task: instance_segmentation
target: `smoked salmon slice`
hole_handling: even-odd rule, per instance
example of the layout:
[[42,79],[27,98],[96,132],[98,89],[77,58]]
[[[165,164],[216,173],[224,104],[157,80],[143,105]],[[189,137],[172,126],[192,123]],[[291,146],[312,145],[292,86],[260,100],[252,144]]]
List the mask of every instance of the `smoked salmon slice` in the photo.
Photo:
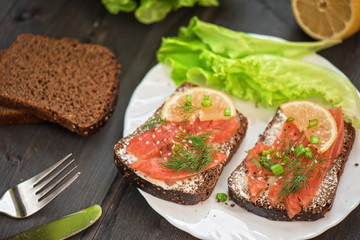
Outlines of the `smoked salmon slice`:
[[[127,151],[133,154],[138,160],[131,164],[129,167],[142,172],[152,178],[162,181],[171,186],[174,182],[186,179],[196,174],[191,172],[183,171],[177,172],[171,169],[164,167],[164,163],[172,155],[174,146],[182,143],[178,136],[184,133],[199,134],[207,132],[211,132],[210,139],[208,144],[220,143],[224,142],[234,134],[240,126],[239,119],[235,117],[227,120],[221,120],[201,121],[197,119],[193,122],[179,123],[171,122],[167,122],[160,126],[143,133],[131,139],[127,147]],[[216,152],[210,164],[203,171],[213,167],[224,162],[226,155],[220,152]]]
[[[319,156],[319,159],[323,158],[325,160],[321,162],[321,166],[309,172],[306,185],[299,192],[282,195],[282,188],[285,184],[285,180],[295,173],[290,172],[282,178],[280,178],[272,185],[268,187],[268,192],[267,196],[271,203],[272,204],[276,204],[282,201],[285,203],[285,207],[289,217],[292,218],[301,211],[301,207],[309,206],[309,204],[315,196],[323,178],[326,174],[334,160],[342,151],[344,136],[344,123],[341,111],[341,107],[329,110],[333,116],[337,124],[338,132],[337,138],[331,147],[324,153]],[[255,155],[260,156],[263,150],[271,148],[258,142],[254,148],[250,150],[246,160],[246,165],[248,169],[248,173],[250,200],[254,203],[263,191],[264,192],[268,185],[266,176],[275,175],[269,171],[264,171],[264,167],[259,168],[251,155]],[[305,147],[310,146],[308,139],[300,137],[302,134],[292,122],[285,122],[281,132],[271,147],[273,148],[275,152],[284,145],[289,146],[290,142],[297,146],[301,144]],[[312,161],[303,157],[302,160],[305,165],[310,164]],[[313,154],[317,154],[314,147],[312,148]],[[273,161],[276,163],[280,163],[281,159]],[[286,170],[286,164],[283,168]]]
[[[163,181],[171,186],[174,182],[186,179],[193,176],[198,173],[181,171],[177,172],[171,169],[163,167],[164,160],[161,158],[159,159],[153,158],[151,159],[139,160],[133,163],[128,167],[135,169],[144,173],[148,176],[155,179]],[[204,171],[213,167],[221,163],[226,159],[226,155],[222,153],[217,152],[212,161],[207,167]]]

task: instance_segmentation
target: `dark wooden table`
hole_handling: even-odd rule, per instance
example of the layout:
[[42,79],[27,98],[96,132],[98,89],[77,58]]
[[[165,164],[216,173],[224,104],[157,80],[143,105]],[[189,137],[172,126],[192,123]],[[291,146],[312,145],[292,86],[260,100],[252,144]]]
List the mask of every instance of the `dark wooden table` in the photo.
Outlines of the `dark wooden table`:
[[[150,68],[157,63],[155,52],[159,48],[162,37],[176,35],[179,27],[188,24],[189,19],[195,15],[201,19],[236,30],[275,36],[294,41],[312,41],[300,29],[293,18],[289,0],[268,1],[264,0],[222,0],[220,7],[205,8],[199,7],[181,9],[170,14],[164,21],[151,25],[145,25],[138,23],[132,14],[122,13],[116,16],[108,13],[99,0],[59,0],[55,1],[35,0],[0,0],[0,48],[8,48],[19,34],[30,32],[59,38],[63,37],[78,38],[81,42],[102,44],[114,52],[122,66],[121,82],[116,110],[103,130],[90,137],[78,136],[56,125],[49,123],[6,126],[0,126],[0,194],[10,187],[25,179],[29,178],[72,151],[81,174],[75,183],[45,208],[27,219],[18,220],[0,215],[0,238],[4,238],[76,211],[94,204],[101,204],[103,211],[101,219],[89,229],[73,237],[73,239],[194,239],[191,235],[175,228],[153,210],[149,206],[134,186],[128,185],[118,173],[113,161],[113,145],[123,136],[123,121],[126,108],[133,91]],[[326,58],[348,76],[358,89],[360,89],[360,32],[337,46],[319,53]],[[360,207],[358,207],[342,222],[314,239],[360,239]]]

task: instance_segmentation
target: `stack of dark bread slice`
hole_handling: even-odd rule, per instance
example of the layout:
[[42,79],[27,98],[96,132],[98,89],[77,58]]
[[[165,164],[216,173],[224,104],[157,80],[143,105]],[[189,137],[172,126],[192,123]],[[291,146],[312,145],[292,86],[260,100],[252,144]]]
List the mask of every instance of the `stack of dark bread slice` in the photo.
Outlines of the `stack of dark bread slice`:
[[[4,106],[0,105],[0,123],[1,125],[10,124],[17,124],[32,123],[36,123],[44,121],[32,115],[20,110],[11,108]],[[5,53],[7,49],[1,49],[0,52],[0,62],[2,57]]]
[[98,131],[109,119],[115,107],[119,83],[120,67],[114,54],[104,47],[96,44],[85,44],[69,39],[55,39],[43,36],[28,34],[21,34],[9,48],[0,51],[0,124],[9,124],[32,123],[46,121],[56,123],[80,135],[89,135]]

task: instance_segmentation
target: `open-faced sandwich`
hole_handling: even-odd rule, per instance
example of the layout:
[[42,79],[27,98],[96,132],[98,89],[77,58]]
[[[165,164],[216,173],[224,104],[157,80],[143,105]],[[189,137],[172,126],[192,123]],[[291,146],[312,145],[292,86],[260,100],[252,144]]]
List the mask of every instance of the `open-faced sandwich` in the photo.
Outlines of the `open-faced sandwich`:
[[329,211],[333,203],[339,180],[355,139],[355,130],[350,123],[344,122],[341,107],[333,109],[328,109],[316,103],[308,101],[292,101],[281,105],[263,133],[259,138],[254,148],[248,151],[246,159],[236,168],[228,179],[229,193],[233,201],[249,211],[272,220],[293,221],[312,221],[324,217],[325,213]]
[[190,83],[184,83],[176,89],[175,93],[155,112],[153,116],[131,134],[119,140],[114,149],[114,157],[115,163],[119,170],[130,183],[155,196],[173,202],[186,205],[192,205],[205,200],[210,196],[225,164],[229,161],[239,146],[247,130],[247,118],[237,111],[231,99],[223,93],[212,89],[200,87]]

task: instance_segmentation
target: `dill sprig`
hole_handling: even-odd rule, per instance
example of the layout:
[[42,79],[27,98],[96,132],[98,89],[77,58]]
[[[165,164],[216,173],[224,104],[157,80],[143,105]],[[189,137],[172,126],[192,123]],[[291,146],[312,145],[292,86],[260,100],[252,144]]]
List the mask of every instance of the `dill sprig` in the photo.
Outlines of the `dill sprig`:
[[195,106],[188,102],[184,102],[184,103],[177,107],[177,110],[179,110],[179,114],[181,115],[182,121],[185,124],[194,112],[200,109],[200,108]]
[[251,162],[255,164],[258,169],[261,169],[263,167],[268,170],[271,171],[271,165],[275,164],[275,161],[274,163],[273,159],[263,156],[256,155],[249,152],[245,152],[248,154],[252,157],[251,160]]
[[[280,146],[280,156],[279,160],[283,159],[284,156],[287,156],[291,161],[287,163],[282,163],[285,171],[281,175],[281,189],[279,194],[275,202],[281,201],[287,198],[289,195],[297,193],[308,186],[309,180],[317,170],[319,177],[321,177],[321,172],[327,170],[322,166],[323,162],[330,160],[325,156],[323,156],[318,153],[314,155],[312,159],[307,160],[303,160],[303,158],[296,157],[295,150],[296,146],[302,143],[297,140],[301,139],[301,136],[295,141],[291,138],[286,129],[285,132],[285,137],[280,141],[277,137],[278,146]],[[253,154],[246,152],[251,155],[251,162],[255,164],[258,169],[264,168],[271,171],[270,169],[271,165],[278,163],[268,156],[261,156]]]
[[207,144],[212,134],[211,132],[205,132],[198,134],[193,134],[181,132],[177,132],[179,133],[174,137],[180,142],[174,146],[173,151],[166,163],[161,164],[167,168],[172,169],[176,172],[184,171],[193,173],[194,172],[198,172],[204,170],[211,162],[217,151],[217,149]]
[[290,163],[283,175],[283,179],[281,183],[282,184],[280,192],[275,202],[280,201],[287,198],[289,195],[297,193],[308,186],[309,180],[315,173],[315,170],[318,169],[318,177],[321,177],[321,172],[327,170],[322,166],[323,162],[329,160],[326,156],[322,156],[318,155],[314,157],[311,161],[311,163],[307,165],[303,163],[300,159],[294,158]]
[[[324,167],[322,167],[323,162],[330,160],[325,156],[321,156],[320,154],[316,154],[313,158],[307,161],[303,161],[302,158],[297,158],[294,150],[296,147],[296,142],[291,139],[286,130],[284,139],[280,143],[282,146],[280,150],[283,156],[288,156],[291,160],[286,166],[285,171],[282,175],[283,177],[281,181],[281,189],[279,194],[275,202],[280,201],[287,198],[289,195],[294,194],[299,192],[303,189],[308,186],[309,180],[314,174],[316,169],[318,169],[318,174],[321,178],[321,171],[325,171]],[[286,138],[289,141],[286,144]]]
[[142,127],[137,130],[136,133],[137,134],[141,134],[139,133],[145,132],[153,128],[158,125],[163,125],[166,121],[162,119],[161,118],[161,114],[158,114],[157,116],[153,118],[149,121]]

